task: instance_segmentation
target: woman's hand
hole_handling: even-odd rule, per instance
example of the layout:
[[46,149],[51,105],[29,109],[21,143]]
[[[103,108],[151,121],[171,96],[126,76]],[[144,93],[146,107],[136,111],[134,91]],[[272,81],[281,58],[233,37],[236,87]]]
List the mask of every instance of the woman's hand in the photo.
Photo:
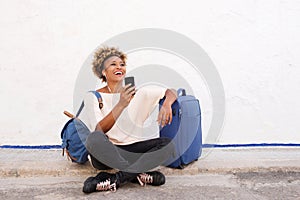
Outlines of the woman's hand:
[[158,119],[157,120],[160,126],[163,127],[168,124],[171,124],[172,120],[172,109],[171,107],[174,102],[177,98],[177,94],[176,90],[172,89],[167,89],[165,93],[165,97],[166,97],[164,102],[163,105],[162,105],[158,115]]
[[171,104],[169,104],[165,102],[164,103],[161,107],[158,115],[158,119],[157,120],[160,126],[163,127],[168,124],[171,124],[172,120],[172,111]]
[[97,130],[103,131],[103,133],[105,133],[109,131],[113,126],[123,111],[129,104],[133,97],[135,93],[136,92],[135,87],[130,87],[130,84],[122,88],[120,92],[120,99],[117,105],[113,108],[111,112],[107,115],[97,124],[96,129]]
[[122,108],[126,108],[127,107],[134,96],[134,95],[136,92],[135,86],[131,87],[131,84],[129,84],[127,85],[121,89],[120,95],[120,99],[118,103]]

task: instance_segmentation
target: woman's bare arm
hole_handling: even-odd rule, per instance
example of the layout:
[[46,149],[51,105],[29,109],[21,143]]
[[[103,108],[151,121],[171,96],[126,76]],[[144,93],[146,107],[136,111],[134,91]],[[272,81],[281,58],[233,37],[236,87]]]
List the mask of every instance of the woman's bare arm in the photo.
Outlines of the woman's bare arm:
[[125,108],[127,107],[134,96],[133,94],[136,92],[135,89],[135,87],[130,87],[130,85],[126,85],[122,90],[120,94],[120,99],[119,101],[108,115],[106,115],[101,121],[100,120],[96,126],[96,131],[101,131],[104,133],[108,132],[113,126]]

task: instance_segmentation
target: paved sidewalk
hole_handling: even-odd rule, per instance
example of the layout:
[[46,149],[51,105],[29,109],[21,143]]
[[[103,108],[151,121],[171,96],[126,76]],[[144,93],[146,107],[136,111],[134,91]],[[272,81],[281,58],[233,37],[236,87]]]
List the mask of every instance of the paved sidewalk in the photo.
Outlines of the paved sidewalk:
[[[164,167],[159,167],[159,169],[167,175],[191,175],[207,173],[228,174],[226,173],[269,172],[300,172],[300,148],[247,148],[219,149],[204,149],[203,156],[197,161],[182,170],[171,169]],[[35,150],[13,149],[0,149],[0,177],[23,177],[60,176],[89,176],[97,173],[97,170],[93,169],[89,163],[82,165],[69,162],[66,157],[62,157],[61,150]]]
[[226,200],[230,199],[243,200],[299,200],[300,196],[300,172],[263,172],[255,173],[251,172],[249,173],[223,174],[213,174],[207,173],[195,175],[167,176],[166,184],[159,187],[150,186],[142,187],[137,184],[129,183],[119,188],[115,193],[109,192],[97,192],[85,195],[82,191],[83,183],[86,177],[72,177],[68,176],[50,177],[36,177],[22,178],[18,177],[4,178],[0,179],[0,198],[5,200],[44,199],[63,199],[73,200],[88,199],[94,200],[96,199],[141,200],[194,200],[211,199]]

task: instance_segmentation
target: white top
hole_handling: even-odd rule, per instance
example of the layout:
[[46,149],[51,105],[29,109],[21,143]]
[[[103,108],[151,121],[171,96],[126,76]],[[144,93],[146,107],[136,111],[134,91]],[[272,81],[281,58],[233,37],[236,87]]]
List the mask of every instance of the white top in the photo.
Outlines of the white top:
[[[159,129],[157,121],[158,111],[158,103],[160,99],[164,97],[166,89],[158,86],[148,85],[138,89],[134,97],[131,101],[127,108],[125,108],[120,116],[114,125],[106,134],[109,138],[112,143],[119,145],[123,145],[132,144],[132,143],[142,141],[159,137]],[[94,131],[98,122],[102,120],[113,108],[118,102],[120,97],[120,93],[100,93],[102,98],[103,103],[103,107],[100,111],[98,99],[96,97],[93,93],[89,92],[86,95],[84,99],[84,107],[79,116],[80,119],[86,124],[90,131]]]

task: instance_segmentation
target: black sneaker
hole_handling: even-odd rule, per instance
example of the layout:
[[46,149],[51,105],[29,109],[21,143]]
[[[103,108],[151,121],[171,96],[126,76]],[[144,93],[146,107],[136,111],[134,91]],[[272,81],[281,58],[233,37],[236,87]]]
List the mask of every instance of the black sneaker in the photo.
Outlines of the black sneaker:
[[84,193],[90,193],[98,191],[111,191],[115,192],[116,191],[118,187],[116,175],[104,172],[100,172],[94,177],[88,177],[84,183],[83,190]]
[[159,186],[164,184],[165,182],[165,177],[162,173],[157,171],[152,171],[154,172],[148,172],[140,174],[137,177],[137,179],[141,186],[146,186],[146,184],[152,185],[155,186]]

